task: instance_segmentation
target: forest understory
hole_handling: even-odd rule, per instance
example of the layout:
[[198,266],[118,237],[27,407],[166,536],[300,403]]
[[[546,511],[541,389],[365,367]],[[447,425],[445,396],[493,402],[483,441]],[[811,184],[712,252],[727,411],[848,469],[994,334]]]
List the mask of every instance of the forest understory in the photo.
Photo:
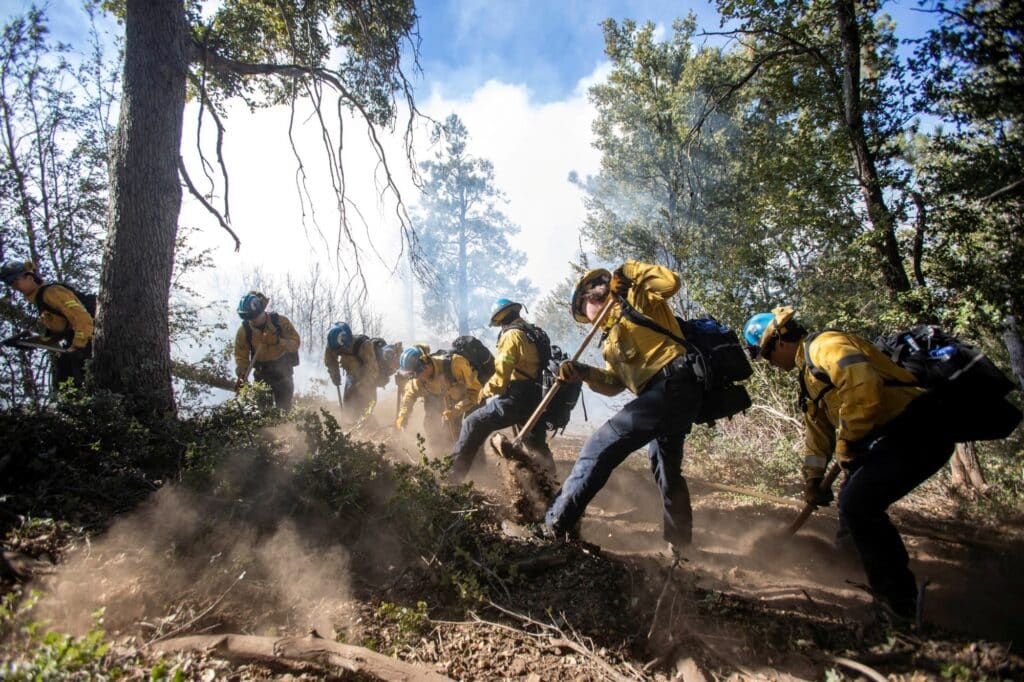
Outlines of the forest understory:
[[[539,539],[528,524],[516,523],[502,467],[492,451],[482,453],[471,472],[472,487],[449,488],[438,483],[444,469],[436,459],[418,460],[429,448],[364,425],[348,435],[323,411],[253,431],[224,437],[230,454],[206,461],[193,450],[174,475],[158,480],[137,470],[89,465],[44,450],[35,464],[8,464],[6,475],[31,484],[4,497],[7,571],[2,626],[5,676],[14,679],[60,678],[191,679],[715,680],[724,679],[1021,679],[1024,663],[1016,648],[1024,629],[1018,614],[1024,529],[1020,515],[987,525],[976,516],[961,517],[943,473],[893,507],[919,580],[925,582],[921,625],[895,623],[872,603],[855,552],[834,545],[835,509],[820,509],[791,540],[780,533],[800,510],[795,489],[789,506],[768,500],[778,495],[759,493],[749,471],[697,448],[684,465],[695,506],[695,546],[677,558],[661,538],[661,503],[642,452],[620,466],[586,513],[580,543],[558,543]],[[560,478],[568,473],[582,440],[557,437],[553,443]],[[750,494],[721,492],[726,483]]]

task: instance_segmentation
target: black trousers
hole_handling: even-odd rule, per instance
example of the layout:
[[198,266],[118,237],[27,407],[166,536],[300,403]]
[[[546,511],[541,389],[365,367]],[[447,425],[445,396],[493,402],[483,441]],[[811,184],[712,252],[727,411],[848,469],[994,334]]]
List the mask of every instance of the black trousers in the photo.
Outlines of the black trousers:
[[75,387],[80,388],[84,386],[85,363],[91,356],[92,345],[90,341],[83,351],[71,353],[51,353],[51,369],[52,387],[55,392],[63,382],[70,380]]
[[[540,386],[533,383],[517,382],[512,384],[506,394],[489,399],[486,404],[471,413],[465,418],[452,454],[453,464],[451,480],[460,481],[466,476],[480,448],[489,436],[500,429],[525,424],[542,399]],[[542,467],[554,474],[553,458],[546,444],[546,434],[543,424],[536,424],[524,443],[542,458]]]
[[651,379],[640,394],[604,424],[586,441],[574,466],[546,515],[546,523],[558,533],[569,532],[582,517],[588,504],[606,483],[612,472],[630,453],[647,444],[651,470],[661,494],[663,506],[663,537],[680,548],[692,542],[692,510],[688,486],[681,472],[684,441],[700,408],[703,392],[690,371],[684,368],[667,377],[663,373]]
[[849,466],[847,478],[839,493],[838,504],[841,523],[848,527],[863,564],[870,586],[875,593],[887,600],[896,612],[906,617],[915,613],[917,591],[915,579],[909,568],[909,559],[904,543],[887,513],[887,508],[929,478],[945,465],[952,453],[955,445],[948,437],[933,433],[934,428],[917,428],[907,425],[884,434],[871,441],[865,454]]
[[254,380],[265,383],[270,387],[273,394],[275,406],[283,410],[287,410],[291,408],[294,393],[293,370],[292,366],[282,359],[278,361],[264,362],[256,362],[254,368]]

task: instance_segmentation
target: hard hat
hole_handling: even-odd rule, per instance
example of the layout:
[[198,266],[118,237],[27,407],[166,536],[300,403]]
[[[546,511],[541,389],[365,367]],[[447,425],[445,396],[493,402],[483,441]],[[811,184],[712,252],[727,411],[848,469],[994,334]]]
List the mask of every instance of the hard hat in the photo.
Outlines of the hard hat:
[[490,326],[500,326],[507,320],[515,319],[520,313],[523,306],[521,303],[514,302],[506,298],[497,298],[492,305],[491,309]]
[[19,261],[6,261],[0,268],[0,277],[6,285],[12,285],[15,280],[24,275],[30,273],[34,273],[35,268],[33,262]]
[[244,320],[252,320],[256,318],[265,311],[268,302],[268,298],[260,292],[250,291],[241,297],[237,308],[237,312],[240,318]]
[[427,360],[423,352],[418,347],[414,346],[404,350],[400,358],[399,366],[401,370],[415,375],[420,373],[426,366]]
[[349,348],[353,340],[353,335],[350,327],[347,323],[341,322],[335,322],[329,330],[327,336],[327,343],[330,348],[336,350]]
[[770,312],[758,313],[751,317],[744,326],[743,334],[748,346],[751,356],[756,358],[763,350],[766,344],[774,338],[783,335],[787,330],[787,325],[792,321],[796,314],[795,309],[790,306],[780,306],[775,308]]
[[589,286],[604,283],[610,282],[611,274],[607,269],[599,268],[588,271],[577,283],[573,291],[570,304],[573,317],[578,322],[585,324],[590,322],[583,310],[583,302],[582,295]]

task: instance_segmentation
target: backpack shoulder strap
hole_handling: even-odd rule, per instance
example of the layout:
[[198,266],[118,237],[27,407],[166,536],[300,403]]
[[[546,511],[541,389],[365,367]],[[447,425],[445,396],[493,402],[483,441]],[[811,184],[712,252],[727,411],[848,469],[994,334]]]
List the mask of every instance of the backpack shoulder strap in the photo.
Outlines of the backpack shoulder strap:
[[656,322],[656,321],[642,313],[633,306],[623,297],[618,297],[622,314],[627,319],[635,324],[652,330],[668,337],[687,348],[689,347],[685,340],[681,337],[676,335]]
[[252,328],[248,320],[243,320],[242,324],[246,338],[246,342],[248,346],[250,359],[254,356],[255,349],[254,349],[252,341],[253,331],[252,333]]
[[273,326],[277,331],[279,337],[281,333],[281,328],[279,320],[279,315],[275,312],[270,312],[269,315],[270,321]]
[[[836,387],[826,371],[813,363],[810,354],[810,347],[812,342],[825,331],[835,331],[833,330],[822,330],[808,335],[804,340],[804,357],[805,365],[804,370],[798,373],[798,379],[800,391],[799,404],[802,412],[806,412],[809,400],[817,407],[825,395]],[[810,395],[804,375],[805,371],[826,385],[814,398]]]
[[361,365],[365,365],[365,361],[360,356],[360,351],[363,345],[367,340],[368,336],[361,334],[354,337],[353,344],[353,355]]
[[49,312],[63,317],[59,311],[45,301],[45,294],[46,292],[52,284],[42,284],[37,290],[35,302],[40,312]]

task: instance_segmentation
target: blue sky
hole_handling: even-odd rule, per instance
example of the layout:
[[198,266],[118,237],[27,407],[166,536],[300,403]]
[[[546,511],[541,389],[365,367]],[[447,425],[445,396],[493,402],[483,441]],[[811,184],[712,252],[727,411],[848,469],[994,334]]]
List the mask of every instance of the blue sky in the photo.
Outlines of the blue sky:
[[447,97],[463,97],[491,79],[527,86],[537,101],[544,102],[561,99],[573,91],[580,79],[593,72],[604,59],[601,23],[607,18],[649,21],[668,27],[674,19],[693,10],[703,28],[714,29],[718,26],[717,14],[707,1],[685,2],[662,0],[422,0],[416,4],[420,15],[421,59],[427,89],[443,87]]

